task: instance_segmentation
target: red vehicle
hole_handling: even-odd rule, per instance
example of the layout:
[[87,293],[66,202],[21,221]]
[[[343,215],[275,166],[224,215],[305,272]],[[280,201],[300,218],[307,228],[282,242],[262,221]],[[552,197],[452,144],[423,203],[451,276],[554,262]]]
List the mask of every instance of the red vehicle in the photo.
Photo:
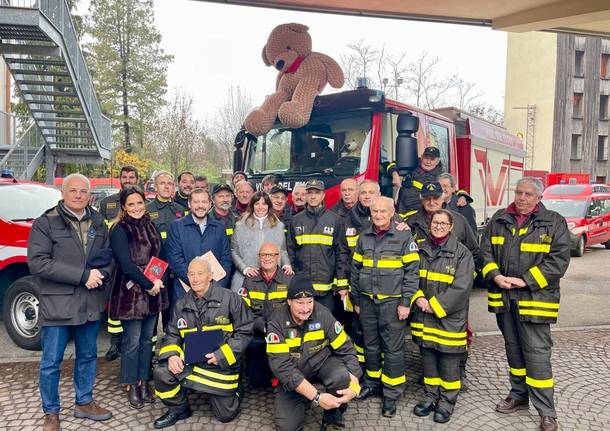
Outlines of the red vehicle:
[[384,92],[363,88],[316,97],[309,124],[299,129],[290,129],[278,123],[265,136],[255,137],[243,131],[237,135],[234,156],[234,170],[243,170],[260,189],[260,182],[265,175],[274,174],[279,178],[281,185],[290,190],[297,184],[304,184],[310,177],[324,180],[326,187],[326,206],[333,206],[340,197],[339,184],[345,178],[370,179],[380,182],[383,195],[392,196],[394,192],[390,179],[384,172],[388,163],[395,160],[403,174],[417,166],[419,156],[427,146],[439,147],[443,166],[457,178],[460,187],[470,192],[475,200],[478,224],[482,225],[499,208],[511,202],[515,182],[522,177],[524,151],[522,142],[502,128],[453,108],[448,108],[431,112],[385,98]]
[[22,348],[33,350],[40,350],[40,330],[38,326],[38,290],[30,274],[27,262],[27,245],[33,220],[41,215],[49,208],[54,207],[61,198],[60,192],[56,189],[35,183],[22,182],[12,179],[0,178],[0,299],[3,303],[3,319],[7,332],[13,341]]
[[599,184],[558,184],[551,186],[544,191],[542,203],[548,208],[555,211],[564,216],[570,230],[572,255],[578,257],[582,256],[586,247],[596,244],[603,244],[606,249],[610,249],[610,186]]

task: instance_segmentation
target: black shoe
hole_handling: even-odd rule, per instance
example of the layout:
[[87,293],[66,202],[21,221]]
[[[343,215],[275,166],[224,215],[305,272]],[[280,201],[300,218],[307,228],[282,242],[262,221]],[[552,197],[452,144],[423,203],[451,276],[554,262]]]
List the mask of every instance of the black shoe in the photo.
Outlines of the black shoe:
[[138,391],[141,399],[143,403],[153,403],[154,401],[154,397],[147,382],[141,382],[140,386],[138,386]]
[[134,385],[129,385],[129,389],[127,389],[127,397],[130,407],[136,409],[141,409],[144,405],[137,384],[132,384]]
[[111,344],[109,349],[104,356],[106,361],[110,362],[116,360],[120,355],[120,344]]
[[157,419],[155,421],[153,425],[155,429],[160,429],[168,427],[174,425],[177,421],[186,419],[192,416],[192,411],[189,405],[186,409],[179,413],[173,413],[169,411],[165,414]]
[[374,395],[378,393],[378,391],[374,390],[371,388],[367,386],[362,386],[361,389],[360,393],[354,398],[357,400],[363,400],[367,398],[372,395]]
[[420,417],[424,417],[429,415],[431,413],[436,410],[436,404],[430,401],[425,401],[417,404],[414,408],[413,412],[416,416]]
[[382,412],[382,416],[390,418],[394,417],[396,413],[396,406],[397,400],[384,397],[383,402]]
[[451,417],[451,413],[448,412],[441,408],[438,408],[435,412],[434,417],[433,415],[433,420],[438,423],[445,423],[449,421]]

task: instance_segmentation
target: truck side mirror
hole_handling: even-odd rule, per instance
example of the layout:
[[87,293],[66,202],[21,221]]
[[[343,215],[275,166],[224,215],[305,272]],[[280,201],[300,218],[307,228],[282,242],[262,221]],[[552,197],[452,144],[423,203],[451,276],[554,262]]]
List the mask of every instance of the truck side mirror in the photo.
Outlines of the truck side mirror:
[[244,168],[243,151],[244,153],[243,147],[247,144],[250,139],[257,139],[251,135],[243,126],[238,132],[235,138],[234,143],[235,148],[233,152],[233,172],[242,171]]
[[406,171],[415,169],[418,165],[417,139],[413,136],[417,131],[419,127],[419,118],[409,113],[407,114],[399,114],[397,120],[396,128],[398,133],[396,140],[395,147],[396,161],[397,167],[401,173]]

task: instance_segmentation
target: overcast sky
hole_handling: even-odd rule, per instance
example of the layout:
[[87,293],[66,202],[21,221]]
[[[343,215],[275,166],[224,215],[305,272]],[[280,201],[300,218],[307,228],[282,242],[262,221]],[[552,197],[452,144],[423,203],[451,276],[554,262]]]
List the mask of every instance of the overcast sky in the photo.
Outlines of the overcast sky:
[[188,0],[155,0],[156,25],[163,37],[162,46],[167,53],[174,55],[174,61],[168,69],[168,83],[171,94],[177,86],[193,96],[197,115],[212,117],[217,108],[223,105],[229,85],[239,86],[251,95],[255,104],[259,104],[266,94],[272,93],[275,83],[275,70],[263,65],[261,51],[269,33],[276,25],[289,22],[299,22],[309,26],[314,50],[327,54],[338,60],[341,54],[348,53],[347,44],[362,39],[374,46],[385,46],[390,53],[406,52],[409,60],[415,59],[424,51],[440,59],[439,72],[444,75],[457,73],[466,81],[475,82],[484,93],[480,100],[503,110],[506,52],[506,33],[478,27],[332,15],[218,4]]

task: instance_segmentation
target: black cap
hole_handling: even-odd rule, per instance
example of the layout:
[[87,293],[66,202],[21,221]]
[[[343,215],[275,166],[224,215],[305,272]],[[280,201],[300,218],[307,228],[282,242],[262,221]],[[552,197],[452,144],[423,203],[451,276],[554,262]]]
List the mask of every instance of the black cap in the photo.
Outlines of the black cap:
[[221,191],[228,191],[232,193],[233,193],[233,189],[227,184],[223,183],[218,183],[220,184],[215,184],[213,188],[212,195],[213,195]]
[[436,158],[440,158],[440,151],[437,147],[429,146],[430,147],[426,147],[422,155],[422,157],[426,156]]
[[280,192],[284,193],[287,196],[289,192],[284,188],[282,186],[276,185],[272,187],[269,193],[270,194],[274,194]]
[[325,191],[325,186],[322,180],[313,179],[308,181],[307,181],[305,185],[306,190],[311,189],[316,189],[321,191]]
[[300,274],[295,274],[292,278],[289,283],[287,294],[287,299],[294,299],[301,298],[314,297],[315,293],[312,282],[308,275],[302,273]]
[[438,197],[443,195],[443,190],[439,182],[428,182],[424,183],[420,192],[421,197],[429,197],[431,196]]

